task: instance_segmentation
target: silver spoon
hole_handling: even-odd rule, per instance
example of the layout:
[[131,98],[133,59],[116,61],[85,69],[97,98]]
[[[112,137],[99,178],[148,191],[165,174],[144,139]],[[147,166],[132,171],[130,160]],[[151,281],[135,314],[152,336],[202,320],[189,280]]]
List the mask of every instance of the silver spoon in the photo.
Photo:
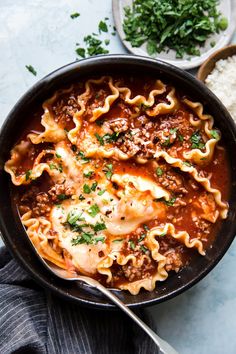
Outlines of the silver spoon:
[[58,277],[64,280],[75,281],[81,281],[97,289],[114,303],[123,311],[143,329],[151,338],[155,342],[159,349],[159,354],[178,354],[178,352],[173,348],[165,341],[162,339],[150,328],[135,314],[116,296],[108,289],[100,283],[94,279],[87,276],[78,275],[72,274],[67,271],[56,266],[55,265],[44,260],[33,245],[32,241],[31,244],[41,262],[45,268]]

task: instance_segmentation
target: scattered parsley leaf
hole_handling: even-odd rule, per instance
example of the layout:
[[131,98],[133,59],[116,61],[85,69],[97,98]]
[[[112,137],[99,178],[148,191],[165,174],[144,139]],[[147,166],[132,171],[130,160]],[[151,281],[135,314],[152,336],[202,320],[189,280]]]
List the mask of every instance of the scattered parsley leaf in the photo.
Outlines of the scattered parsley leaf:
[[37,75],[37,73],[33,66],[31,65],[26,65],[25,68],[26,66],[27,70],[35,76]]
[[108,28],[106,23],[104,21],[100,21],[99,23],[98,30],[99,28],[99,33],[104,32],[108,32]]
[[74,13],[69,16],[73,19],[74,19],[80,16],[81,15],[77,12]]
[[80,48],[76,48],[75,50],[77,54],[81,57],[85,58],[86,57],[86,53],[84,48],[78,47]]
[[101,46],[102,42],[102,41],[98,39],[91,35],[87,35],[89,36],[84,37],[84,42],[86,43],[87,47],[87,54],[90,56],[101,54],[105,54],[109,53],[109,51],[105,49]]

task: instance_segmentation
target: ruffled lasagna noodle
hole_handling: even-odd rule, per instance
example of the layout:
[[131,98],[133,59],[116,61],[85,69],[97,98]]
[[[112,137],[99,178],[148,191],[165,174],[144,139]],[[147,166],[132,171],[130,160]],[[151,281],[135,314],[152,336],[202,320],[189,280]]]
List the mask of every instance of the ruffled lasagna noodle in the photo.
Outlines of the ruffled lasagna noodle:
[[171,273],[178,272],[198,255],[203,257],[214,241],[214,236],[221,219],[226,219],[228,210],[227,198],[229,179],[226,151],[220,143],[222,133],[214,127],[214,118],[204,112],[203,105],[179,93],[177,88],[158,79],[104,76],[73,84],[67,88],[59,90],[42,104],[43,115],[36,114],[35,127],[41,122],[41,129],[32,128],[23,132],[22,136],[12,149],[10,158],[5,164],[5,171],[10,174],[12,182],[17,188],[15,192],[22,222],[33,244],[44,259],[64,269],[93,277],[107,286],[129,291],[132,295],[138,294],[141,288],[151,291],[156,287],[156,282],[166,280]]

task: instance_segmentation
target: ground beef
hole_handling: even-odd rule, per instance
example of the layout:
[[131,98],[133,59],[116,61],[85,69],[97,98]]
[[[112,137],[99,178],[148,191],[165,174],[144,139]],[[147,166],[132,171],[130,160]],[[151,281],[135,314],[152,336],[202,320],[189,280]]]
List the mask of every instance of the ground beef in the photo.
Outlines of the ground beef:
[[34,217],[35,216],[39,216],[44,215],[50,212],[51,208],[50,204],[49,206],[50,199],[49,201],[49,197],[46,192],[42,192],[38,194],[37,194],[35,198],[35,202],[32,204],[34,205],[32,209]]
[[192,219],[198,230],[197,234],[195,235],[203,240],[204,240],[204,236],[209,235],[211,227],[211,223],[208,221],[202,219],[196,216],[195,215]]
[[154,265],[150,260],[150,262],[146,261],[141,267],[135,267],[129,262],[121,267],[122,271],[122,275],[129,281],[131,282],[138,279],[143,279],[151,276],[153,272],[153,271],[157,266],[158,265]]
[[49,189],[48,193],[52,201],[54,202],[58,201],[58,196],[60,195],[64,195],[68,197],[72,196],[75,192],[73,187],[70,186],[65,183],[63,184],[58,184],[54,185],[51,189]]
[[168,190],[175,194],[185,194],[187,193],[187,189],[184,186],[184,180],[181,175],[172,170],[168,171],[167,171],[160,176],[159,176],[158,180],[161,185]]
[[20,199],[19,206],[20,213],[23,214],[31,210],[33,216],[37,217],[38,216],[46,215],[50,212],[51,208],[54,203],[59,201],[58,196],[60,195],[64,195],[69,198],[74,192],[73,188],[65,184],[56,184],[47,191],[49,192],[40,192],[39,187],[35,186],[31,186],[31,188],[24,193]]
[[64,127],[68,121],[69,123],[74,115],[80,108],[77,102],[75,95],[71,94],[67,99],[66,101],[65,98],[58,100],[52,108],[55,116],[55,118],[54,118],[56,122],[60,122]]
[[127,119],[123,118],[117,118],[114,120],[108,121],[109,127],[112,131],[122,133],[122,132],[126,132],[129,128],[129,123]]
[[166,258],[166,263],[165,268],[167,272],[172,271],[178,272],[183,266],[183,262],[181,254],[176,252],[175,250],[170,250],[172,251],[169,251],[165,254],[164,255]]
[[119,138],[116,143],[119,148],[124,152],[128,154],[130,157],[133,156],[138,155],[145,158],[150,158],[152,157],[154,153],[154,149],[153,138],[151,137],[151,133],[145,128],[137,128],[129,130],[124,137]]

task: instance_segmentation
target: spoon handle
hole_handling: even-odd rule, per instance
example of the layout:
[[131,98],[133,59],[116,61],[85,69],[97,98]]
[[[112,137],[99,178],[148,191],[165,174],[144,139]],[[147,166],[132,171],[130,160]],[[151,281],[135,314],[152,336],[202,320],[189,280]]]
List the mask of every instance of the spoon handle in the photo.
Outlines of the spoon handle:
[[149,327],[132,311],[115,295],[109,290],[101,284],[95,280],[90,278],[89,281],[86,281],[84,276],[83,279],[86,282],[95,287],[99,290],[114,303],[122,310],[141,327],[151,338],[156,344],[160,350],[160,354],[178,354],[178,352],[173,348],[165,341],[162,339]]

